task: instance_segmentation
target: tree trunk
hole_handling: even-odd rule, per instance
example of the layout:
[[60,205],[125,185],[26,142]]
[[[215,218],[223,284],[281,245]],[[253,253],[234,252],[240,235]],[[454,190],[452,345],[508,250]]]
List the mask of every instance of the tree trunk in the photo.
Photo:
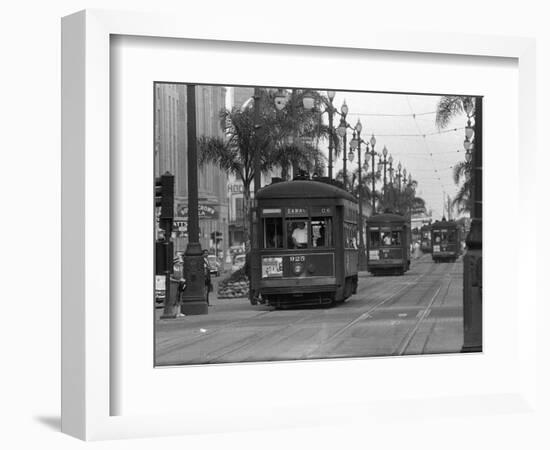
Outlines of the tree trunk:
[[247,252],[250,248],[250,221],[251,201],[250,184],[244,183],[243,186],[243,207],[244,211],[243,230],[245,245]]

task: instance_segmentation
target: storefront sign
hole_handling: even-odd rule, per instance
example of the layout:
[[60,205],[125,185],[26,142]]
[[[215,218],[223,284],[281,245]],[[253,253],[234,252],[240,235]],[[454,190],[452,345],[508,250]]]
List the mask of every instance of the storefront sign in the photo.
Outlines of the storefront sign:
[[[218,218],[218,211],[215,206],[203,204],[198,204],[198,213],[199,219],[206,219],[210,220]],[[187,219],[188,217],[188,206],[184,204],[179,204],[176,209],[178,218]]]

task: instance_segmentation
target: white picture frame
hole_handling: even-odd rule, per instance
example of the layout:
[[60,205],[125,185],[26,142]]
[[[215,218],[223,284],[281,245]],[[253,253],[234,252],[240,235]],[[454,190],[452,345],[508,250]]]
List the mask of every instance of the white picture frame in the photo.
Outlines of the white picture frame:
[[[290,29],[283,34],[260,23],[238,28],[221,22],[206,30],[200,20],[186,21],[183,27],[180,19],[169,15],[88,10],[65,17],[62,23],[62,127],[62,431],[84,440],[161,436],[214,431],[232,431],[264,428],[270,411],[259,411],[255,421],[237,424],[233,421],[224,422],[214,414],[206,421],[189,413],[112,415],[112,395],[116,385],[112,382],[110,366],[117,355],[112,353],[110,336],[116,326],[111,315],[111,258],[110,161],[111,132],[110,127],[111,92],[110,88],[111,36],[116,35],[266,44],[280,44],[330,48],[333,52],[339,49],[372,50],[383,52],[405,52],[411,55],[440,54],[469,57],[497,57],[517,60],[519,83],[518,94],[519,148],[536,148],[535,122],[535,44],[533,39],[426,33],[422,34],[356,30],[351,29],[345,34],[327,33],[312,28],[308,33]],[[429,398],[425,402],[412,398],[396,398],[386,401],[343,401],[319,412],[319,405],[307,404],[301,406],[278,404],[268,427],[301,426],[354,418],[353,423],[375,418],[381,411],[387,420],[400,420],[404,411],[392,415],[391,410],[396,401],[412,414],[434,405],[445,415],[497,414],[504,405],[517,414],[536,412],[537,385],[536,342],[536,294],[534,284],[522,283],[524,295],[517,319],[520,368],[517,382],[502,394],[485,396],[482,392],[459,398]],[[535,187],[528,175],[535,162],[528,157],[518,160],[520,211],[526,220],[534,219]],[[536,261],[535,247],[524,247],[517,250],[523,260]],[[518,266],[518,284],[530,279],[529,268]]]

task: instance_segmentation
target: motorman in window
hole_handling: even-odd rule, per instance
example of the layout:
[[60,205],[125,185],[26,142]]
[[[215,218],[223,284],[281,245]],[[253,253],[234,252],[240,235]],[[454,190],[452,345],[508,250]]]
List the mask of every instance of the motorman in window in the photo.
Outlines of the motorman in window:
[[293,230],[292,235],[292,241],[295,248],[306,248],[308,239],[306,226],[305,222],[298,222],[297,227]]

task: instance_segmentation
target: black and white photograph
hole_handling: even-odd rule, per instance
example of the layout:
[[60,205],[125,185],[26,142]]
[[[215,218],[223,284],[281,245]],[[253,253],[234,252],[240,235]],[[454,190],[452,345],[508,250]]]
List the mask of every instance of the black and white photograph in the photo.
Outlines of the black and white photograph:
[[154,158],[155,201],[151,217],[154,222],[155,270],[154,274],[155,366],[168,366],[482,352],[482,97],[463,94],[370,92],[304,87],[230,86],[159,82],[154,84]]

